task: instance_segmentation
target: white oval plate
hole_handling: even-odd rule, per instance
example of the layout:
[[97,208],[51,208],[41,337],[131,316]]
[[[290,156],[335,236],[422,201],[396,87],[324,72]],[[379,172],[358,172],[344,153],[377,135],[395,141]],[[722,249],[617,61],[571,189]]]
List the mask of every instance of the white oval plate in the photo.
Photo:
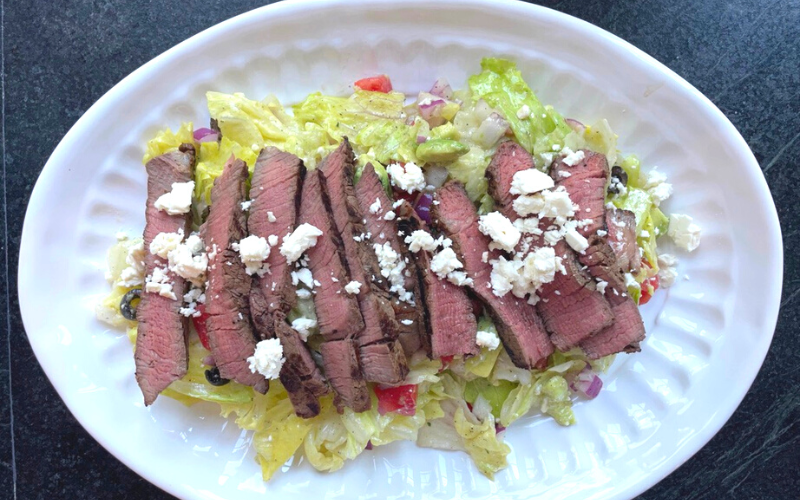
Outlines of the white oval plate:
[[[19,269],[19,296],[26,329],[37,358],[73,414],[101,444],[140,475],[180,498],[263,498],[263,494],[356,498],[496,498],[629,498],[645,490],[683,463],[715,434],[739,404],[760,367],[774,332],[781,289],[782,243],[775,208],[756,161],[739,133],[713,104],[677,75],[631,45],[585,22],[538,6],[485,0],[381,1],[367,5],[344,0],[336,2],[287,2],[255,10],[211,28],[166,52],[130,75],[98,101],[67,134],[46,165],[33,192],[24,224]],[[529,416],[508,429],[509,467],[491,482],[478,473],[465,454],[418,449],[411,443],[399,443],[367,452],[335,474],[320,474],[304,462],[264,484],[250,446],[250,436],[216,415],[213,404],[187,408],[165,397],[146,410],[133,376],[134,364],[127,338],[93,320],[93,303],[108,290],[103,277],[105,252],[118,230],[142,231],[146,177],[140,161],[146,140],[158,129],[188,120],[203,125],[207,119],[204,95],[206,90],[239,91],[257,99],[274,92],[285,103],[296,102],[310,92],[345,93],[356,78],[388,72],[399,91],[425,90],[440,75],[461,87],[487,54],[514,58],[539,97],[569,116],[589,122],[606,117],[620,137],[620,149],[638,154],[647,167],[658,165],[676,186],[666,211],[692,214],[704,229],[702,248],[681,260],[680,272],[689,276],[642,308],[649,334],[640,354],[620,357],[605,378],[606,388],[596,400],[576,404],[577,426],[561,429],[553,421]]]

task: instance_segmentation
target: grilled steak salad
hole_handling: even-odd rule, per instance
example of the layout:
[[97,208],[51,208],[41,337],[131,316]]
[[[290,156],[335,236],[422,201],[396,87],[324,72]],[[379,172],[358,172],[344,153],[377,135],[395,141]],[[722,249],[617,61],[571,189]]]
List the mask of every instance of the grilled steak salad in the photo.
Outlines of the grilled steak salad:
[[564,117],[537,99],[512,61],[487,58],[463,90],[455,91],[441,78],[414,99],[394,90],[386,75],[359,80],[348,97],[312,94],[288,110],[272,96],[257,102],[239,94],[207,93],[210,128],[196,128],[190,123],[160,132],[148,142],[144,162],[148,176],[145,226],[142,237],[120,233],[108,256],[110,295],[96,306],[99,319],[126,330],[134,345],[135,374],[146,405],[154,404],[160,394],[187,404],[212,401],[242,429],[255,431],[253,443],[266,481],[298,452],[319,471],[333,471],[366,450],[398,440],[411,440],[424,447],[465,451],[488,478],[507,465],[503,429],[530,412],[546,414],[565,426],[574,424],[573,400],[596,398],[614,354],[639,352],[646,334],[639,308],[677,279],[675,255],[659,252],[657,242],[688,253],[699,245],[700,229],[686,214],[665,215],[660,205],[672,195],[672,186],[656,167],[644,172],[636,156],[622,156],[606,119],[588,125]]

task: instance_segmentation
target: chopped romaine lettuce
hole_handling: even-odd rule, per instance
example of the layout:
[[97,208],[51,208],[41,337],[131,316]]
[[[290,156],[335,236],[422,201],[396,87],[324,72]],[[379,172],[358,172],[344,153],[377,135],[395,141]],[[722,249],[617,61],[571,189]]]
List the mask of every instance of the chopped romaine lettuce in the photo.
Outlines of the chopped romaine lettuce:
[[493,416],[491,414],[482,422],[477,421],[474,417],[468,418],[463,408],[459,408],[454,414],[454,424],[456,432],[461,436],[466,451],[472,458],[481,473],[493,480],[494,474],[507,466],[506,458],[510,451],[510,447],[498,439]]
[[[482,72],[469,78],[469,87],[475,99],[482,98],[492,107],[500,111],[508,122],[518,142],[531,153],[551,152],[554,144],[562,145],[564,137],[572,130],[560,114],[551,107],[542,105],[523,78],[515,63],[508,60],[493,58],[484,58],[481,62]],[[527,105],[527,113],[518,113]]]
[[636,155],[631,154],[625,157],[621,162],[621,166],[628,175],[628,187],[641,188],[640,177],[641,167],[639,159]]
[[154,138],[148,141],[147,145],[146,152],[143,158],[143,163],[147,163],[151,159],[168,152],[177,150],[180,145],[184,143],[194,143],[192,122],[185,122],[174,133],[168,128],[158,132]]

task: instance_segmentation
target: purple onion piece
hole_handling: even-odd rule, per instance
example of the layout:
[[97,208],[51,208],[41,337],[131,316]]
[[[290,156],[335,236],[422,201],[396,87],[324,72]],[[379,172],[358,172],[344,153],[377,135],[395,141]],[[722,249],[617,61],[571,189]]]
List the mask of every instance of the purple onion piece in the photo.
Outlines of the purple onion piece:
[[575,132],[580,134],[584,133],[585,129],[586,128],[584,124],[577,120],[569,118],[566,118],[565,121]]
[[453,93],[452,89],[447,80],[443,78],[438,78],[435,82],[429,93],[448,100],[452,99]]
[[199,128],[194,131],[193,134],[194,139],[199,142],[208,142],[217,141],[218,137],[218,132],[212,129],[206,128]]
[[427,193],[425,193],[419,196],[414,206],[416,212],[420,218],[429,224],[431,223],[430,210],[433,200],[433,196]]
[[570,384],[570,388],[575,392],[584,396],[590,399],[594,399],[600,392],[603,386],[602,379],[592,371],[588,364],[587,367],[582,370]]
[[506,427],[496,422],[495,424],[495,428],[496,434],[498,434],[506,430]]
[[428,139],[426,136],[422,135],[418,135],[416,139],[417,144],[421,144],[427,141]]
[[430,123],[432,120],[436,119],[441,118],[441,112],[444,107],[446,103],[443,99],[436,99],[428,102],[422,103],[418,105],[419,112],[421,117]]
[[372,446],[371,440],[366,444],[365,449],[368,450],[372,450],[373,448],[373,444]]

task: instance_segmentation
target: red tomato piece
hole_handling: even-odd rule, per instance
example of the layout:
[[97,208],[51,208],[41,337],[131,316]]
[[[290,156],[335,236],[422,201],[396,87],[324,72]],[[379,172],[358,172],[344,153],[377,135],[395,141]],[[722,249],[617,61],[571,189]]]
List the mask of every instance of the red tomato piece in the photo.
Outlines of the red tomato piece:
[[375,385],[375,392],[378,399],[378,408],[379,414],[383,415],[389,412],[394,412],[400,415],[409,416],[415,415],[418,386],[410,384],[394,387],[383,387],[379,385]]
[[642,290],[639,302],[639,306],[645,304],[651,299],[653,294],[659,287],[660,282],[657,275],[645,280],[642,284]]
[[354,86],[362,90],[388,93],[392,91],[392,85],[388,75],[376,75],[378,76],[369,77],[361,79],[355,82]]
[[210,347],[206,327],[206,322],[207,316],[205,312],[205,306],[202,304],[198,304],[196,308],[200,315],[196,317],[192,316],[192,321],[199,338],[204,348],[210,351]]

